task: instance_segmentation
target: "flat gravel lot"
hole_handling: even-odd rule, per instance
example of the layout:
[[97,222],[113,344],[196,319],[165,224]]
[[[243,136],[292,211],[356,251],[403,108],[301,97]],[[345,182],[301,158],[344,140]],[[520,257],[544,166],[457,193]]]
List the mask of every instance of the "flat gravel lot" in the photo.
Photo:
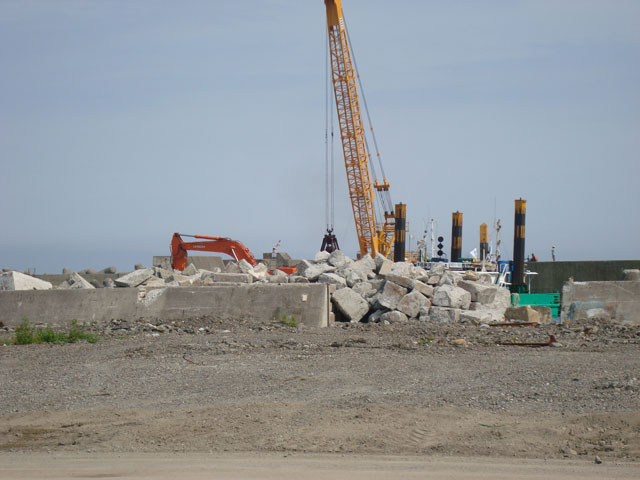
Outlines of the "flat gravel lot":
[[[488,457],[592,462],[597,455],[605,464],[640,460],[640,328],[605,325],[503,327],[408,325],[338,325],[320,330],[199,319],[164,327],[128,322],[93,329],[102,336],[97,344],[0,346],[0,452],[68,454],[189,452],[217,453],[232,452],[398,455]],[[560,346],[540,347],[498,346],[496,342],[545,342],[554,334]],[[451,345],[453,340],[465,340],[466,346]]]

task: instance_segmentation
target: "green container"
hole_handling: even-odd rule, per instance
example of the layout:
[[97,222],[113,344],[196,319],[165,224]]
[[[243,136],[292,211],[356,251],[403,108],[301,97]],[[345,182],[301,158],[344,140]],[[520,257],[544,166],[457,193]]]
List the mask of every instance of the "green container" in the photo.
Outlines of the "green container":
[[[521,293],[517,294],[519,297],[518,305],[543,306],[551,308],[553,318],[558,318],[560,315],[560,293]],[[515,306],[516,294],[512,294],[512,305]]]

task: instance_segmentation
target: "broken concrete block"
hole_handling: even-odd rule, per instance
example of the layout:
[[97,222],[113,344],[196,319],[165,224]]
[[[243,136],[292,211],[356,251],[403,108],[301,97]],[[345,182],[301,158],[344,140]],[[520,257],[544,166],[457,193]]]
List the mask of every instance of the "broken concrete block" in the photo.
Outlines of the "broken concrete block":
[[432,303],[434,306],[464,309],[469,309],[471,301],[471,294],[467,291],[453,285],[443,285],[435,290]]
[[164,280],[164,279],[153,276],[151,276],[151,277],[142,283],[141,286],[150,287],[163,287],[167,284]]
[[410,277],[403,275],[390,273],[385,276],[385,280],[391,281],[405,288],[409,289],[413,289],[415,281]]
[[404,323],[408,321],[408,316],[403,313],[394,309],[393,311],[389,311],[385,313],[380,316],[380,321],[385,322],[392,323],[390,324],[397,323]]
[[624,272],[623,273],[626,281],[640,281],[640,269],[626,269],[622,271]]
[[429,316],[430,321],[437,323],[458,323],[460,319],[461,310],[456,308],[438,307],[433,306],[431,309]]
[[115,284],[119,286],[128,287],[137,287],[152,276],[154,275],[154,270],[150,268],[146,269],[138,269],[122,277],[115,279]]
[[393,282],[387,281],[383,289],[379,294],[377,300],[379,305],[386,308],[390,310],[395,310],[399,301],[408,293],[407,289]]
[[240,269],[242,273],[248,274],[253,270],[253,266],[246,260],[245,259],[241,259],[237,264]]
[[440,277],[440,279],[438,283],[439,286],[446,285],[456,285],[458,281],[461,277],[462,276],[458,274],[450,271],[445,271]]
[[165,280],[169,279],[173,276],[173,272],[172,270],[168,270],[160,267],[154,267],[154,275],[159,278],[161,278]]
[[469,323],[475,325],[479,325],[485,323],[490,323],[493,319],[491,313],[486,311],[465,311],[460,311],[460,322],[465,323]]
[[314,264],[309,267],[305,270],[303,274],[309,281],[313,281],[317,280],[319,276],[323,273],[327,273],[334,272],[336,268],[335,267],[325,263],[319,264]]
[[410,318],[418,316],[421,308],[430,305],[430,300],[419,292],[414,290],[403,297],[398,303],[396,309],[407,315]]
[[[552,311],[550,307],[542,306],[531,306],[539,315],[541,325],[542,324],[548,324],[552,322]],[[606,312],[609,319],[612,317]],[[588,319],[590,317],[587,315]]]
[[413,289],[430,298],[433,297],[434,289],[433,287],[422,282],[418,280],[415,280],[413,285]]
[[376,269],[376,273],[381,276],[384,276],[391,273],[393,268],[393,262],[385,258],[381,265]]
[[359,268],[353,265],[348,265],[335,272],[342,276],[346,281],[348,286],[352,287],[361,282],[367,281],[368,279],[367,273],[363,271]]
[[198,270],[193,263],[189,263],[185,269],[183,270],[182,274],[188,276],[192,276],[197,274],[198,272]]
[[134,265],[134,270],[139,270],[144,269],[144,266],[142,264],[138,263]]
[[315,254],[314,258],[314,262],[319,263],[327,262],[331,254],[329,252],[325,251],[320,251]]
[[304,276],[305,271],[314,264],[306,260],[302,260],[295,265],[296,269],[296,273],[300,276]]
[[426,283],[429,285],[433,286],[437,286],[439,283],[440,279],[440,275],[430,275]]
[[[71,274],[72,273],[70,269],[66,267],[65,266],[62,270],[62,274],[65,275]],[[3,270],[4,272],[4,269]]]
[[[266,280],[269,276],[268,269],[267,265],[263,263],[259,263],[248,273],[253,277],[254,281],[259,281]],[[284,273],[279,270],[275,270],[274,274],[288,276]]]
[[369,312],[369,305],[367,301],[362,298],[359,294],[348,288],[343,288],[333,293],[331,299],[333,303],[344,316],[352,323],[358,322]]
[[110,278],[106,278],[103,282],[103,287],[106,288],[115,288],[116,286],[114,280]]
[[[270,283],[278,284],[289,283],[293,283],[287,275],[283,273],[281,274],[273,273],[275,274],[267,277],[267,281]],[[305,278],[303,277],[298,277],[301,278]]]
[[318,277],[317,282],[319,283],[336,285],[339,287],[346,287],[347,283],[344,278],[334,273],[323,273]]
[[334,250],[330,255],[327,260],[329,264],[337,268],[339,268],[353,262],[351,259],[344,255],[342,251],[338,250]]
[[390,260],[378,252],[374,257],[375,269],[377,273],[381,267],[385,262],[386,261],[390,261]]
[[368,281],[363,281],[365,282],[360,282],[353,286],[352,290],[360,295],[364,298],[367,299],[377,293],[377,289]]
[[527,322],[540,323],[540,316],[537,311],[528,305],[524,306],[512,307],[507,308],[504,315],[508,321]]
[[214,282],[220,282],[243,283],[248,283],[246,284],[252,283],[252,279],[251,275],[242,273],[214,273],[212,278]]
[[430,275],[436,275],[440,276],[446,271],[446,267],[445,263],[441,262],[432,262],[431,265],[429,272],[430,272]]
[[243,273],[237,263],[233,261],[229,261],[225,266],[224,273],[238,274]]
[[51,283],[24,274],[16,271],[9,271],[0,275],[0,290],[49,290],[53,288]]
[[457,283],[457,287],[461,288],[467,291],[471,294],[471,301],[480,303],[491,307],[495,309],[503,308],[505,309],[509,307],[511,303],[511,294],[507,289],[493,285],[487,285],[483,283],[465,280],[461,280]]
[[391,272],[393,274],[405,277],[415,278],[415,273],[413,264],[409,262],[395,262],[392,267]]
[[70,289],[91,289],[95,288],[94,286],[81,276],[77,273],[72,273],[68,278],[57,287],[57,289],[65,290]]
[[370,255],[366,255],[353,263],[355,268],[359,269],[359,270],[368,274],[373,273],[374,274],[372,278],[375,277],[376,263]]
[[117,268],[114,266],[111,266],[107,267],[102,270],[101,269],[101,273],[108,274],[114,274],[117,272]]

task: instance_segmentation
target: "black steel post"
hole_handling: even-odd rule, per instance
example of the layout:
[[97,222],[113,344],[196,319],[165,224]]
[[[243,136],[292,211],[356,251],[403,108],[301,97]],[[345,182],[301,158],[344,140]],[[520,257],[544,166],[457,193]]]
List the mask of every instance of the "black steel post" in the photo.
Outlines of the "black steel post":
[[480,261],[484,261],[487,257],[488,251],[489,235],[488,226],[485,222],[480,225],[480,253],[479,257]]
[[452,232],[451,249],[451,253],[450,262],[459,262],[461,257],[462,243],[462,226],[463,214],[460,212],[454,212],[452,215]]
[[395,227],[394,250],[393,258],[394,262],[405,262],[405,243],[406,221],[406,205],[401,203],[395,205]]
[[526,200],[519,199],[515,201],[514,239],[513,258],[513,267],[511,279],[511,291],[515,293],[521,293],[526,291],[526,285],[524,279],[525,245],[525,226],[526,204]]

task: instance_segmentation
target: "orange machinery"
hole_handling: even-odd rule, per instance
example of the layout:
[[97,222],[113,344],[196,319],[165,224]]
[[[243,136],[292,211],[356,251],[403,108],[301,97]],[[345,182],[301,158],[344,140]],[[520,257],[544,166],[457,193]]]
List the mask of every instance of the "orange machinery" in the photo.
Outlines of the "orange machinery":
[[[197,235],[189,235],[174,232],[171,243],[171,262],[172,268],[182,271],[186,268],[187,264],[188,250],[211,252],[224,253],[234,258],[236,261],[245,260],[253,266],[257,265],[257,262],[247,247],[240,242],[224,237],[216,237]],[[295,273],[296,271],[295,267],[279,267],[278,269],[288,274]],[[198,239],[202,241],[188,242],[184,242],[182,238],[184,236]]]

